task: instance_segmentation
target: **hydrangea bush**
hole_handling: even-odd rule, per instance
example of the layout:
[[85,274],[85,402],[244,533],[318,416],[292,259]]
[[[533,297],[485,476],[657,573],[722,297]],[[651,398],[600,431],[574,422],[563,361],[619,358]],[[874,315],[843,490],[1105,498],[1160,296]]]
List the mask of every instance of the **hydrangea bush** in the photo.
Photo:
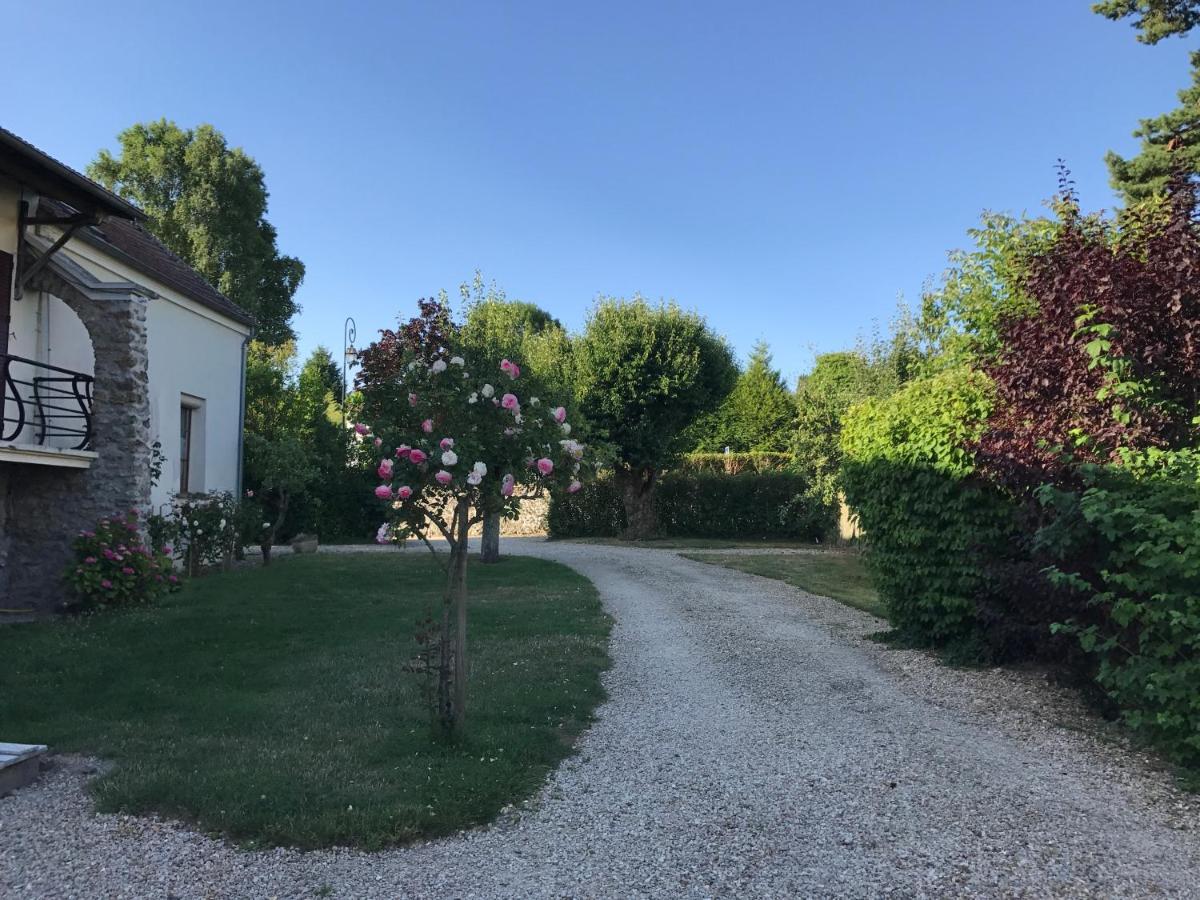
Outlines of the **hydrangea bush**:
[[382,383],[371,385],[369,410],[378,413],[377,421],[354,426],[360,440],[376,450],[379,483],[373,491],[387,513],[377,538],[384,543],[413,536],[426,541],[441,536],[450,548],[444,608],[437,643],[437,721],[446,734],[462,730],[466,703],[466,571],[468,530],[491,512],[515,516],[520,499],[547,491],[578,492],[588,464],[585,445],[573,435],[566,407],[523,393],[520,365],[505,358],[496,371],[478,371],[454,345],[454,334],[441,327],[412,328],[420,337],[406,346],[402,365]]
[[179,579],[173,572],[171,546],[148,546],[142,539],[139,517],[136,511],[131,511],[124,516],[102,519],[93,530],[81,531],[73,544],[75,560],[66,573],[66,579],[79,603],[86,608],[97,608],[148,603],[179,586]]

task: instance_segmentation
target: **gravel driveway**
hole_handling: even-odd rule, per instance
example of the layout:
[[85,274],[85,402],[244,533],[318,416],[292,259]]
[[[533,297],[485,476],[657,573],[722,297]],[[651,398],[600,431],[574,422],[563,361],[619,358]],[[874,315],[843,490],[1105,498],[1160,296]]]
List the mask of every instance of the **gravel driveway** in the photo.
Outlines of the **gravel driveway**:
[[881,627],[872,617],[777,582],[683,559],[671,551],[509,540],[507,550],[562,560],[594,581],[616,619],[609,693],[598,721],[534,803],[487,830],[390,852],[244,852],[167,822],[92,814],[83,795],[86,763],[68,760],[37,785],[0,801],[0,895],[7,897],[292,897],[839,896],[1200,896],[1200,803],[1175,791],[1167,775],[1151,771],[1142,760],[1071,727],[1074,705],[1029,673],[951,671],[914,652],[887,650],[863,637]]

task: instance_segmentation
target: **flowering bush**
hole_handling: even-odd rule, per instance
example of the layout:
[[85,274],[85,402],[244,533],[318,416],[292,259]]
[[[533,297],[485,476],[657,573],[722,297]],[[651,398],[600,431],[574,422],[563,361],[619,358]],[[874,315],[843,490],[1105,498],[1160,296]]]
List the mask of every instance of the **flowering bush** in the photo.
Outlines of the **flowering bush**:
[[89,608],[149,603],[164,593],[178,588],[180,579],[172,572],[171,546],[150,547],[142,541],[137,511],[131,511],[124,516],[102,519],[94,530],[83,530],[73,543],[75,560],[66,572],[66,579],[81,604]]
[[237,501],[230,492],[213,492],[202,496],[176,496],[168,515],[155,515],[148,518],[149,530],[158,543],[171,543],[175,548],[176,557],[182,561],[189,575],[199,575],[205,566],[226,564],[232,557],[239,544],[241,527],[241,511]]
[[424,301],[418,317],[364,353],[363,414],[373,424],[359,423],[354,429],[360,443],[376,451],[375,468],[379,481],[373,493],[383,504],[387,519],[376,538],[383,542],[441,534],[451,549],[444,609],[437,646],[437,720],[446,734],[460,732],[464,721],[466,681],[466,582],[467,536],[472,525],[495,513],[515,515],[520,499],[549,489],[573,493],[582,487],[586,446],[573,434],[566,408],[522,391],[521,366],[505,358],[496,369],[481,369],[468,360],[475,357],[458,339],[458,329],[442,304]]

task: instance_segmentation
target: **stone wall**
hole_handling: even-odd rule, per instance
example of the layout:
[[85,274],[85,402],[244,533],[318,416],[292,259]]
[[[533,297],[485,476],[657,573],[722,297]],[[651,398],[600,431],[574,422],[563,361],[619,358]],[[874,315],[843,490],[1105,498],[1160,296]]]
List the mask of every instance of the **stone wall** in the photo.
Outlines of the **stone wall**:
[[0,536],[0,584],[4,589],[4,608],[32,608],[41,613],[52,610],[67,598],[62,576],[70,560],[72,539],[104,517],[148,506],[150,493],[150,414],[147,372],[146,298],[135,294],[101,299],[85,296],[69,283],[45,269],[31,286],[54,294],[69,304],[87,327],[94,351],[93,450],[99,455],[88,470],[0,462],[0,487],[3,491],[3,532]]

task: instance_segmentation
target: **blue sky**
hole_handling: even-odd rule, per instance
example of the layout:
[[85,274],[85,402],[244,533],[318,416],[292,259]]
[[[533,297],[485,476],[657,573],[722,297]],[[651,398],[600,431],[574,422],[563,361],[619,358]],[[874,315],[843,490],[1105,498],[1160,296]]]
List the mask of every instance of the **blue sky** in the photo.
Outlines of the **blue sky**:
[[931,0],[870,3],[594,3],[242,3],[25,3],[6,13],[30,59],[9,69],[24,85],[6,96],[0,123],[79,168],[129,123],[165,116],[187,126],[210,121],[265,168],[281,247],[308,265],[297,326],[302,348],[340,345],[344,316],[354,314],[361,338],[411,312],[415,298],[454,288],[478,267],[512,296],[539,303],[572,327],[580,327],[597,294],[674,299],[705,314],[742,355],[764,338],[789,378],[809,368],[814,354],[847,346],[875,320],[889,319],[901,294],[913,301],[984,209],[1036,212],[1055,186],[1054,160],[1068,160],[1087,208],[1113,205],[1102,158],[1107,149],[1131,153],[1136,120],[1169,109],[1189,77],[1186,40],[1139,46],[1131,28],[1093,15],[1088,0]]

